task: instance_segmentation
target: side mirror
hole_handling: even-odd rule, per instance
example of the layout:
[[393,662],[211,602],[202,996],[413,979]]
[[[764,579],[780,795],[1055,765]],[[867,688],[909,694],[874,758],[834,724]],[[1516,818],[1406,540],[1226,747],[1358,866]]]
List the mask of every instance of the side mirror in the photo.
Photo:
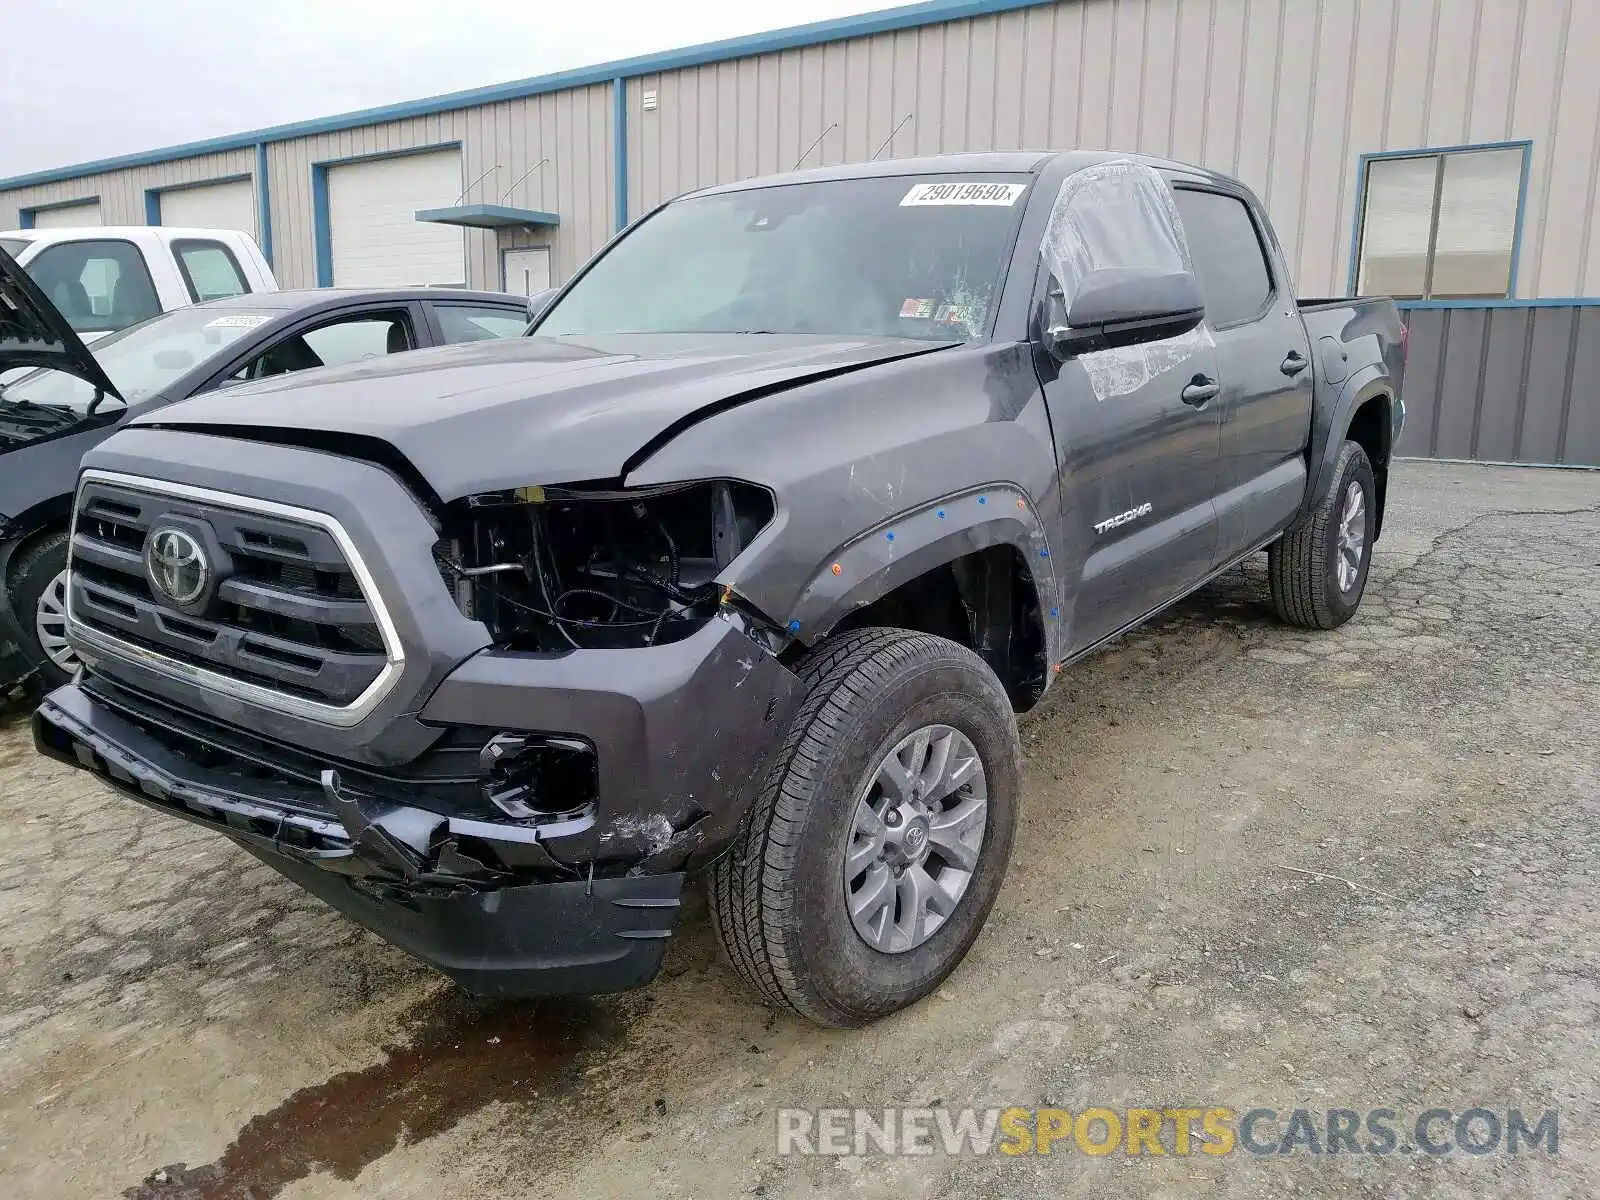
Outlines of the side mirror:
[[1204,318],[1204,303],[1193,274],[1141,267],[1094,270],[1082,280],[1062,323],[1054,319],[1060,316],[1061,299],[1058,292],[1051,298],[1052,316],[1046,334],[1051,351],[1059,358],[1095,351],[1174,337],[1196,328]]
[[559,288],[548,288],[530,295],[528,302],[528,313],[530,321],[535,320],[545,311],[558,293]]

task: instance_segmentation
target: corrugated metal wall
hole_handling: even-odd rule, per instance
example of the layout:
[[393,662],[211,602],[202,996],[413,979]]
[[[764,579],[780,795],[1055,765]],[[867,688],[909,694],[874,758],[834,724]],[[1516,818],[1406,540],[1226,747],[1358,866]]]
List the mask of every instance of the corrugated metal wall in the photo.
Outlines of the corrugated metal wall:
[[[1072,146],[1129,149],[1201,163],[1243,177],[1265,200],[1306,295],[1346,291],[1358,158],[1366,152],[1527,138],[1535,143],[1517,294],[1567,296],[1600,293],[1600,239],[1592,236],[1600,146],[1600,73],[1579,49],[1600,49],[1600,4],[1593,0],[1066,0],[1054,5],[712,64],[629,81],[629,211],[636,214],[684,190],[789,168],[827,127],[837,124],[805,162],[812,165],[867,159],[907,112],[914,115],[887,153],[901,155],[976,149]],[[657,110],[643,110],[644,92],[656,91]]]
[[0,228],[17,228],[22,208],[44,207],[99,196],[103,223],[116,225],[142,225],[146,224],[145,190],[151,188],[162,188],[254,173],[254,153],[247,148],[143,167],[111,172],[0,193]]
[[1544,464],[1600,466],[1600,306],[1417,309],[1405,314],[1410,333],[1404,393],[1408,419],[1397,452],[1407,456]]
[[[470,192],[472,201],[502,202],[519,207],[558,213],[562,221],[554,234],[516,234],[503,239],[501,246],[551,244],[555,277],[564,279],[609,237],[614,228],[611,137],[612,93],[608,84],[268,144],[276,275],[284,287],[316,286],[311,164],[459,142],[463,151],[463,186],[484,172],[492,172]],[[20,209],[100,195],[106,224],[145,224],[144,189],[254,172],[255,153],[244,149],[0,193],[0,229],[18,226]],[[498,247],[492,231],[467,231],[468,279],[473,287],[501,287]],[[545,155],[551,161],[517,183]]]
[[[558,213],[561,222],[552,239],[542,234],[504,244],[552,244],[553,273],[564,279],[612,233],[611,88],[595,86],[271,144],[269,148],[276,272],[286,286],[316,286],[311,174],[312,164],[459,142],[463,151],[463,187],[486,171],[491,174],[472,188],[468,199]],[[497,242],[491,230],[467,230],[468,281],[472,287],[501,287]],[[546,166],[521,179],[540,159],[549,156]]]
[[[1345,292],[1361,153],[1515,139],[1534,144],[1516,294],[1529,298],[1600,294],[1600,240],[1592,230],[1600,181],[1600,73],[1591,61],[1600,41],[1600,0],[1062,0],[1056,3],[642,76],[627,83],[629,211],[632,216],[683,190],[789,168],[828,125],[838,123],[806,161],[811,164],[867,159],[906,113],[913,115],[887,153],[899,155],[968,149],[1069,146],[1127,148],[1204,163],[1244,178],[1266,200],[1306,295]],[[553,162],[508,199],[561,214],[553,273],[562,280],[613,231],[610,86],[604,84],[271,144],[272,227],[280,274],[292,286],[315,282],[310,166],[311,162],[459,140],[467,180],[498,162],[502,189],[545,153]],[[100,193],[108,220],[143,222],[143,188],[251,171],[253,155],[244,150],[0,193],[0,227],[15,225],[17,209]],[[469,234],[469,279],[478,286],[499,284],[494,235]],[[646,90],[657,93],[654,112],[642,107]],[[538,239],[508,234],[505,246]]]

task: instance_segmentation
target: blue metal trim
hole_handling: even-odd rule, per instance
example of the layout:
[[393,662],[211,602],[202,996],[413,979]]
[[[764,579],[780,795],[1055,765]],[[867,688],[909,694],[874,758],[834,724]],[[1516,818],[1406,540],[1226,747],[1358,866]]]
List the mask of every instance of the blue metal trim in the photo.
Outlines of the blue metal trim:
[[325,167],[331,167],[376,160],[410,157],[442,150],[455,149],[460,150],[464,148],[461,138],[446,141],[421,145],[360,153],[339,158],[320,160],[315,164]]
[[[1367,166],[1369,162],[1378,160],[1429,157],[1462,152],[1519,149],[1523,152],[1508,285],[1509,298],[1515,298],[1518,269],[1530,175],[1533,143],[1531,139],[1515,139],[1503,141],[1363,153],[1359,156],[1349,265],[1347,275],[1347,293],[1356,294],[1362,220],[1366,199]],[[1481,307],[1483,302],[1468,300],[1463,307]]]
[[144,195],[145,222],[147,226],[161,226],[161,218],[160,193],[159,189],[150,188],[145,190]]
[[1357,294],[1357,275],[1362,223],[1366,199],[1366,184],[1368,155],[1362,154],[1358,160],[1358,171],[1356,183],[1354,212],[1352,222],[1350,257],[1347,272],[1347,281],[1346,294],[1352,296]]
[[329,222],[329,203],[326,164],[312,164],[311,171],[312,202],[316,287],[330,287],[333,281],[332,264],[331,230]]
[[29,229],[34,228],[34,222],[33,209],[29,208],[23,208],[19,210],[18,220],[20,229]]
[[408,157],[440,150],[462,148],[462,141],[458,140],[399,149],[364,153],[335,159],[318,161],[311,164],[312,207],[316,278],[318,287],[333,286],[332,252],[327,173],[329,168],[359,162]]
[[1403,311],[1449,309],[1508,309],[1574,307],[1584,308],[1600,307],[1600,297],[1565,297],[1561,298],[1446,299],[1436,300],[1396,300],[1396,307]]
[[626,94],[626,79],[620,75],[613,79],[613,128],[614,226],[617,231],[623,230],[628,225],[628,166],[627,162],[628,144]]
[[725,40],[495,85],[279,126],[0,179],[1,191],[138,166],[146,166],[205,154],[247,148],[257,143],[292,139],[499,102],[776,51],[1042,6],[1055,0],[928,0],[915,4]]
[[258,227],[258,245],[269,267],[273,265],[273,238],[269,173],[269,157],[266,142],[258,142],[256,146],[255,178],[257,189]]
[[511,226],[557,226],[560,222],[559,214],[495,204],[478,203],[417,210],[414,219],[421,221],[479,228],[501,228]]
[[1517,293],[1518,270],[1525,223],[1524,219],[1529,188],[1532,154],[1532,140],[1521,142],[1522,150],[1522,166],[1516,215],[1510,269],[1509,295],[1514,298]]

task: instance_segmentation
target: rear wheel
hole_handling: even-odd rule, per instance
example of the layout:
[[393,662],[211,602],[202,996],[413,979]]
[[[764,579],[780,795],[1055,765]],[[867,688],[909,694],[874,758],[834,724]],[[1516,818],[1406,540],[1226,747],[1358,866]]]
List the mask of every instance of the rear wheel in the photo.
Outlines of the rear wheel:
[[67,532],[56,531],[40,538],[27,548],[13,565],[10,582],[12,608],[23,633],[23,650],[37,667],[41,681],[49,688],[66,682],[77,669],[79,660],[66,639],[66,592]]
[[998,678],[974,653],[946,639],[899,630],[875,629],[850,632],[820,646],[799,668],[808,690],[780,753],[730,851],[712,871],[710,893],[714,927],[737,972],[767,999],[825,1025],[854,1026],[904,1008],[934,989],[958,964],[978,934],[999,889],[1010,854],[1016,818],[1020,751],[1012,709]]
[[1269,580],[1274,610],[1283,621],[1304,628],[1332,629],[1346,622],[1358,608],[1369,572],[1375,527],[1375,479],[1364,448],[1352,441],[1345,441],[1335,461],[1330,483],[1308,519],[1269,548]]

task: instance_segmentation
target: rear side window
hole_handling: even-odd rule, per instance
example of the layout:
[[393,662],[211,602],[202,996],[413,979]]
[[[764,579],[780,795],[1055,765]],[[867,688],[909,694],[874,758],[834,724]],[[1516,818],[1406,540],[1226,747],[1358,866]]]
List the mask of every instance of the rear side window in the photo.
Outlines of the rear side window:
[[1219,193],[1180,188],[1174,192],[1194,268],[1206,305],[1208,323],[1216,329],[1254,320],[1263,315],[1273,292],[1269,268],[1254,222],[1245,204],[1235,197]]
[[160,304],[143,256],[132,243],[116,240],[85,240],[61,243],[44,249],[24,268],[77,332],[98,332],[120,330],[160,313]]
[[526,310],[498,307],[459,305],[435,305],[434,308],[445,343],[451,344],[519,336],[528,325],[529,317]]
[[248,293],[250,289],[231,251],[223,243],[204,240],[179,240],[173,242],[173,249],[191,300],[197,303]]

